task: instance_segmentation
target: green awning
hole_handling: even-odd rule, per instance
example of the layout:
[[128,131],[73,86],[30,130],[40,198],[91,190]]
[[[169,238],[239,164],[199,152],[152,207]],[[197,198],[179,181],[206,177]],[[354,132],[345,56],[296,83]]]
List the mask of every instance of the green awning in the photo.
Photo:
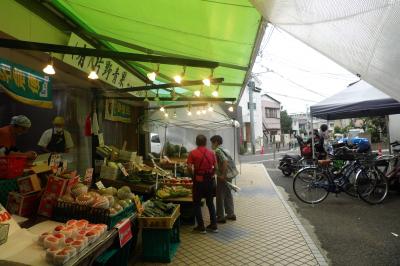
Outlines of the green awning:
[[[83,28],[87,32],[108,37],[127,43],[166,53],[219,62],[225,64],[216,68],[214,72],[214,77],[223,77],[225,85],[221,85],[219,89],[220,97],[239,97],[242,86],[251,61],[252,53],[256,45],[257,34],[261,21],[261,17],[255,8],[246,0],[119,0],[115,1],[103,0],[53,0],[52,2],[61,12]],[[198,80],[209,76],[211,70],[207,69],[187,67],[185,76],[186,80]],[[166,65],[160,65],[160,72],[168,77],[172,77],[182,72],[182,66]],[[109,47],[117,51],[132,52],[138,53],[138,51],[115,43],[102,40]],[[148,71],[144,68],[156,69],[157,65],[144,63],[140,65],[134,62],[129,63],[145,75]],[[191,96],[196,87],[189,87],[183,92]],[[204,93],[209,97],[214,87],[204,89]],[[169,82],[165,79],[158,79],[162,82]]]

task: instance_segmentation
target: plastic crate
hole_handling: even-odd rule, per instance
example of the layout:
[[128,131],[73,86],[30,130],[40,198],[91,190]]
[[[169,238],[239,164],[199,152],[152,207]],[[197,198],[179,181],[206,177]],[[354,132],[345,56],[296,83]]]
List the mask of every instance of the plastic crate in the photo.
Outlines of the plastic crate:
[[91,206],[80,205],[76,203],[57,201],[57,203],[53,210],[53,219],[60,222],[65,222],[71,219],[85,219],[92,223],[102,223],[107,225],[109,229],[115,226],[121,220],[128,217],[135,212],[135,206],[136,205],[132,204],[114,216],[110,216],[110,211],[107,209],[97,208],[89,207]]
[[22,156],[14,156],[11,155],[7,156],[0,156],[0,178],[14,178],[22,175],[26,165],[27,159],[26,157]]
[[171,216],[169,217],[146,217],[142,216],[138,218],[140,228],[152,228],[165,229],[169,229],[173,228],[174,225],[180,215],[180,205],[177,205],[174,210]]
[[130,241],[125,244],[122,248],[119,247],[119,243],[118,241],[109,249],[104,252],[104,253],[97,257],[94,263],[95,266],[124,266],[128,265],[129,260],[131,252],[131,247],[133,240],[132,238]]
[[178,218],[174,225],[171,229],[150,229],[146,228],[142,230],[143,259],[147,261],[158,262],[163,262],[170,263],[175,255],[179,247],[180,241],[180,222]]
[[7,204],[9,192],[18,191],[18,188],[17,179],[13,178],[15,179],[0,179],[0,203],[4,206],[8,205]]

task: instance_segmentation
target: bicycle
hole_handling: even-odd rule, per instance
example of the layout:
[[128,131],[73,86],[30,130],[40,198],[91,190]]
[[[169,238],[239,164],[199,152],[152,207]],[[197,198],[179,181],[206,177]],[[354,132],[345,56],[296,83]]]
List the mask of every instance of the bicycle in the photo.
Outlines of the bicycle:
[[316,204],[321,202],[326,199],[329,193],[335,193],[336,195],[343,192],[353,197],[357,197],[357,193],[352,183],[350,182],[352,174],[358,170],[360,166],[356,161],[349,163],[342,168],[340,172],[333,172],[331,166],[332,160],[319,160],[317,165],[303,168],[295,176],[293,182],[293,189],[295,194],[302,202],[310,204]]

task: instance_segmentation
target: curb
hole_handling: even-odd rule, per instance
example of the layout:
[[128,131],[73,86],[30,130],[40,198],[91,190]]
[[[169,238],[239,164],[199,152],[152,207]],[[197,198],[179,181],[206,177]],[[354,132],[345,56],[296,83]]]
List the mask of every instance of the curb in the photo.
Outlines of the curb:
[[294,223],[299,230],[307,244],[312,253],[316,259],[319,265],[323,266],[327,266],[329,265],[307,232],[301,223],[292,209],[286,201],[269,175],[264,165],[263,164],[263,168],[266,174],[267,178],[271,183],[275,191],[291,217]]

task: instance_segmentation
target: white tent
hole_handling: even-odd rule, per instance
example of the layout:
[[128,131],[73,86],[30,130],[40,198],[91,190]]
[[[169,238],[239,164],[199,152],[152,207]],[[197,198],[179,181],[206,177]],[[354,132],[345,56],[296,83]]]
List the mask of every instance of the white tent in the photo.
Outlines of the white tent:
[[395,99],[400,100],[400,77],[397,72],[400,67],[400,50],[397,46],[400,42],[400,0],[250,0],[262,15],[270,22],[312,47],[355,74],[359,74],[366,81]]
[[312,116],[329,120],[348,118],[396,114],[400,114],[400,103],[384,93],[363,81],[359,81],[336,94],[310,107],[310,112]]

